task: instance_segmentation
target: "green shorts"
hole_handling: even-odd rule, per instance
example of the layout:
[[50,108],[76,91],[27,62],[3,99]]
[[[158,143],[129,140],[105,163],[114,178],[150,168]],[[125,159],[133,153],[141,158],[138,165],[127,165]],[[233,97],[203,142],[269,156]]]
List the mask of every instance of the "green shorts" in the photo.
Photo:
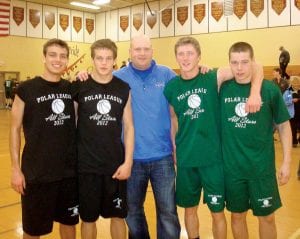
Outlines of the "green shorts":
[[244,179],[239,179],[235,178],[230,175],[225,175],[226,204],[226,207],[229,211],[239,213],[247,211],[248,209],[252,209],[253,215],[258,216],[266,216],[272,213],[282,205],[278,189],[276,175],[268,175],[263,178],[250,180]]
[[176,202],[178,206],[186,208],[191,207],[197,206],[199,203],[202,189],[203,189],[204,197],[203,201],[207,204],[211,212],[219,212],[223,210],[225,205],[224,200],[224,192],[225,190],[223,168],[222,164],[216,164],[206,167],[177,167],[176,188]]

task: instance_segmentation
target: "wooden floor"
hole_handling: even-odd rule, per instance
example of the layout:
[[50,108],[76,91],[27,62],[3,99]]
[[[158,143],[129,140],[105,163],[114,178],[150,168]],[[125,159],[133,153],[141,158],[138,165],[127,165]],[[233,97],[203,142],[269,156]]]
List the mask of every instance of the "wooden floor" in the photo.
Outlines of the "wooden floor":
[[[10,111],[2,109],[0,112],[0,184],[0,239],[13,239],[22,238],[20,200],[20,196],[10,188],[10,161],[8,139],[10,115]],[[284,206],[276,212],[276,217],[278,232],[278,239],[300,239],[300,181],[297,180],[296,173],[300,156],[300,146],[293,148],[293,160],[291,170],[291,177],[290,181],[287,185],[280,188],[281,195]],[[205,205],[201,205],[199,209],[200,227],[200,234],[202,239],[212,239],[210,215]],[[156,238],[155,224],[156,224],[155,208],[151,188],[149,186],[145,207],[152,239]],[[101,218],[97,221],[98,234],[97,239],[109,239],[109,221]],[[250,239],[254,239],[258,238],[258,231],[257,222],[250,212],[248,216],[248,220]],[[180,222],[182,226],[181,239],[187,238],[183,221],[183,210],[179,207]],[[280,157],[282,152],[279,141],[275,141],[276,146],[277,166],[280,166]],[[58,234],[57,225],[55,225],[52,234],[42,237],[49,239],[59,238]],[[228,224],[228,239],[233,239],[230,229],[230,218],[227,212],[226,213]],[[80,238],[80,227],[77,225],[77,238]]]

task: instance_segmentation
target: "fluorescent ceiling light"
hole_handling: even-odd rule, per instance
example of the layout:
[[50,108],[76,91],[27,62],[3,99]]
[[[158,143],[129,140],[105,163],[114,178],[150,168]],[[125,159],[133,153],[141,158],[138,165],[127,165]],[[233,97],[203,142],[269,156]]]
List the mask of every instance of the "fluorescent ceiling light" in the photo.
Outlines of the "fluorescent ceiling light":
[[97,0],[93,1],[93,4],[97,5],[101,5],[105,4],[110,3],[110,0]]
[[81,7],[90,9],[99,10],[100,8],[99,6],[91,5],[93,4],[88,4],[80,2],[76,2],[74,1],[69,3],[72,4],[70,5]]

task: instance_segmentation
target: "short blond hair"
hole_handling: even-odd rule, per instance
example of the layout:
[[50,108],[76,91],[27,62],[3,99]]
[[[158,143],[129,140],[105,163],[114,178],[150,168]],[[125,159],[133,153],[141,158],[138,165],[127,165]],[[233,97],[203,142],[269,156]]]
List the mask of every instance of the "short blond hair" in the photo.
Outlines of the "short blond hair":
[[177,49],[181,46],[188,45],[192,45],[196,51],[199,56],[201,55],[201,50],[200,45],[197,39],[187,36],[189,37],[183,37],[179,39],[176,43],[174,48],[175,54],[176,56],[177,54]]

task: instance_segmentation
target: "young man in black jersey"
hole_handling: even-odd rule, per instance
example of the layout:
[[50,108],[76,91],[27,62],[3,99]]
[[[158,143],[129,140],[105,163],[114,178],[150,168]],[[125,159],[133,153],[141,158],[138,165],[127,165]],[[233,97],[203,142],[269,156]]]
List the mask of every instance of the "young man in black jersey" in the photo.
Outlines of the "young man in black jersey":
[[[78,148],[79,192],[79,210],[82,221],[81,230],[81,235],[83,239],[96,239],[97,230],[96,225],[96,221],[100,215],[105,218],[111,218],[111,235],[113,239],[126,239],[126,228],[124,219],[127,215],[126,184],[126,179],[130,176],[131,172],[134,143],[134,132],[131,108],[131,102],[130,89],[129,85],[118,78],[112,75],[114,65],[116,61],[117,53],[117,48],[114,42],[108,39],[101,39],[92,44],[91,49],[91,55],[94,67],[94,70],[87,80],[83,82],[78,81],[74,83],[73,92],[78,119],[77,124],[78,136],[77,140]],[[122,140],[122,130],[123,136],[124,146]]]
[[[75,225],[79,222],[78,211],[78,202],[76,170],[75,118],[74,104],[71,95],[71,84],[67,81],[60,78],[68,63],[69,48],[66,42],[58,39],[52,39],[45,43],[43,50],[44,60],[44,71],[42,75],[26,81],[18,87],[12,109],[11,116],[10,148],[12,167],[11,184],[14,190],[21,194],[22,207],[23,239],[36,239],[52,231],[53,221],[60,222],[60,238],[65,239],[75,239],[76,235]],[[21,131],[22,126],[24,131],[25,144],[22,156],[22,164],[20,163]]]

